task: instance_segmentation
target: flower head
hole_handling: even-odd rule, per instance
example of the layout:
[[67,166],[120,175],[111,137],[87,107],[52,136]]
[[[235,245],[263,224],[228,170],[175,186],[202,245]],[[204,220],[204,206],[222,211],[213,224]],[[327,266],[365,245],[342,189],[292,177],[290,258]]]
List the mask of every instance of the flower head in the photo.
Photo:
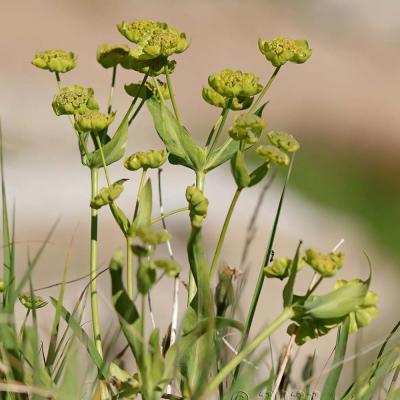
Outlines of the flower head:
[[344,259],[344,254],[340,252],[333,252],[326,254],[322,254],[315,251],[311,249],[307,249],[305,253],[305,262],[311,266],[314,270],[324,277],[329,277],[334,276],[339,269],[342,268]]
[[277,147],[272,145],[261,145],[256,149],[256,153],[260,156],[267,160],[272,162],[279,166],[287,166],[289,163],[290,159],[288,155]]
[[30,310],[34,309],[33,308],[37,309],[45,307],[48,303],[49,302],[45,301],[41,296],[35,295],[31,296],[30,294],[22,294],[18,296],[19,300],[24,307]]
[[257,94],[262,90],[262,86],[259,82],[259,78],[255,74],[243,72],[238,70],[234,72],[232,69],[226,68],[220,72],[209,76],[208,81],[211,88],[221,95],[228,98],[241,97],[251,97]]
[[235,97],[231,98],[225,97],[220,94],[210,87],[203,87],[202,92],[202,96],[205,101],[210,104],[220,108],[228,108],[235,111],[238,110],[244,110],[250,107],[253,101],[253,97]]
[[32,60],[32,64],[37,67],[43,69],[49,70],[50,72],[65,73],[75,68],[77,61],[77,57],[73,52],[69,52],[59,49],[54,49],[35,53],[34,59]]
[[124,165],[128,170],[135,171],[142,168],[146,170],[150,168],[158,168],[165,163],[167,159],[167,155],[165,150],[151,150],[144,152],[137,152],[125,159]]
[[280,67],[289,61],[297,64],[304,63],[310,57],[312,52],[306,40],[292,40],[285,37],[278,37],[269,41],[259,39],[258,43],[261,53],[276,67]]
[[300,148],[300,144],[299,143],[294,137],[294,136],[286,132],[282,131],[270,131],[267,135],[270,142],[272,144],[288,152],[295,152]]
[[257,142],[261,136],[262,130],[266,127],[266,123],[259,117],[253,114],[244,114],[235,116],[234,120],[234,124],[228,131],[231,138],[238,141],[243,140],[249,144],[253,144]]
[[139,20],[139,19],[130,23],[124,22],[124,21],[117,25],[119,31],[125,38],[134,43],[138,44],[142,39],[150,36],[154,30],[162,28],[167,27],[167,24],[150,20]]
[[93,96],[94,96],[94,91],[90,88],[84,88],[80,86],[74,85],[76,86],[63,87],[56,95],[53,100],[52,106],[54,111],[58,116],[63,115],[79,113],[84,113],[90,110],[97,110],[99,107]]
[[204,218],[206,218],[207,214],[209,201],[204,195],[202,191],[197,188],[193,185],[187,187],[186,192],[186,198],[189,204],[189,209],[191,221],[192,225],[197,228],[201,227],[202,222]]
[[141,239],[143,243],[150,245],[158,245],[166,242],[172,238],[169,232],[164,229],[157,229],[149,225],[144,226],[140,226],[136,232],[137,236]]
[[125,45],[117,45],[103,44],[98,47],[96,57],[98,62],[105,68],[111,68],[116,66],[122,63],[125,58],[130,54],[130,50],[129,46]]
[[105,129],[111,124],[115,117],[115,113],[107,114],[102,113],[96,110],[90,110],[82,114],[76,113],[75,116],[75,128],[80,132],[99,132]]
[[91,202],[90,204],[91,208],[95,209],[99,209],[105,205],[110,204],[117,198],[118,198],[124,189],[123,184],[127,179],[122,179],[112,184],[110,187],[103,187]]

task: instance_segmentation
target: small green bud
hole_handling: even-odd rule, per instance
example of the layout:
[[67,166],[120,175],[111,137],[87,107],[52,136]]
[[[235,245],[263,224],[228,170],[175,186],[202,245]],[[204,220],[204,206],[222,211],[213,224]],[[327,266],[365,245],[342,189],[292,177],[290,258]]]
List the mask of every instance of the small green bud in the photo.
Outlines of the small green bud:
[[289,164],[290,160],[289,156],[281,150],[275,146],[271,145],[261,145],[256,149],[256,153],[260,156],[267,160],[271,161],[277,165],[280,166],[286,166]]
[[266,123],[259,117],[253,114],[243,114],[241,115],[236,115],[234,119],[234,124],[228,131],[231,138],[239,141],[244,140],[246,144],[253,144],[257,142],[261,136],[262,130],[266,127]]
[[[129,84],[124,86],[125,90],[127,94],[133,97],[138,97],[143,99],[147,99],[153,96],[153,95],[159,99],[159,95],[157,87],[152,81],[147,81],[145,85],[142,85],[141,82]],[[170,99],[170,94],[166,83],[161,81],[162,80],[157,80],[158,87],[164,100]]]
[[154,260],[154,263],[156,267],[160,269],[167,275],[171,277],[174,277],[178,275],[181,269],[181,267],[179,263],[174,260],[170,259],[157,259],[159,260]]
[[73,52],[69,52],[59,49],[54,49],[41,52],[37,52],[34,59],[32,60],[32,64],[37,67],[43,69],[49,70],[50,72],[65,73],[75,68],[77,61],[77,57]]
[[234,290],[233,286],[232,281],[233,276],[232,269],[228,267],[224,267],[221,271],[219,275],[219,281],[216,288],[215,293],[215,302],[217,310],[217,316],[223,316],[229,307],[233,304],[234,300]]
[[115,117],[115,113],[107,114],[102,113],[96,110],[90,110],[82,114],[76,113],[75,116],[75,127],[78,132],[95,132],[97,133],[102,131],[108,127],[111,124]]
[[30,310],[34,309],[33,308],[37,309],[45,307],[48,303],[47,301],[46,301],[41,297],[37,295],[32,296],[28,294],[22,294],[18,296],[19,300],[24,307]]
[[258,44],[261,53],[276,67],[280,67],[289,61],[297,64],[304,63],[311,55],[312,51],[309,47],[307,40],[293,40],[283,37],[278,37],[269,41],[259,39]]
[[270,142],[272,144],[290,153],[295,152],[300,148],[300,145],[298,141],[290,134],[286,132],[282,131],[270,131],[267,135]]
[[116,199],[120,196],[124,189],[123,184],[127,179],[121,179],[114,183],[109,187],[105,187],[101,189],[97,196],[90,202],[90,207],[94,209],[99,209],[105,205],[112,203]]
[[63,87],[55,96],[53,100],[52,105],[54,111],[57,116],[66,115],[80,113],[85,113],[90,110],[98,110],[99,107],[93,96],[94,96],[94,92],[92,88],[84,88],[80,86],[74,85],[76,86]]
[[168,241],[172,238],[169,232],[164,229],[159,230],[154,228],[150,225],[146,226],[140,226],[136,232],[137,236],[141,239],[143,243],[150,245],[158,245]]
[[103,44],[98,47],[96,57],[98,62],[105,68],[111,68],[116,66],[122,62],[129,55],[130,51],[129,46],[125,45],[117,45]]
[[142,294],[147,294],[156,281],[156,273],[155,266],[153,262],[149,261],[149,262],[140,263],[137,273],[137,281],[138,291]]
[[142,60],[138,59],[136,55],[131,48],[130,52],[121,62],[121,66],[126,69],[130,70],[134,70],[143,74],[147,74],[152,77],[158,76],[167,72],[170,74],[174,71],[176,64],[175,60],[169,60],[165,57],[161,56],[153,59],[147,60],[148,59]]
[[191,220],[192,225],[195,227],[200,228],[203,220],[206,217],[209,203],[207,198],[204,196],[203,192],[198,189],[193,185],[186,188],[186,198],[189,204],[189,213]]
[[[365,296],[364,300],[357,308],[357,309],[349,314],[350,322],[350,327],[349,329],[350,333],[355,333],[361,328],[365,327],[376,317],[378,313],[377,302],[378,297],[376,293],[370,290],[369,289]],[[362,283],[362,281],[358,279],[348,281],[346,280],[338,280],[335,285],[333,289],[337,289],[342,287],[356,285]]]
[[146,170],[150,168],[158,168],[166,162],[167,158],[167,153],[163,150],[151,150],[144,152],[137,152],[125,159],[124,165],[128,170],[135,171],[142,168]]
[[226,68],[220,72],[210,75],[208,79],[209,85],[222,96],[230,98],[239,97],[251,97],[261,92],[262,86],[259,82],[259,78],[255,74],[243,72],[238,70],[234,72],[232,69]]
[[244,110],[250,107],[253,101],[253,97],[238,97],[228,98],[221,95],[210,87],[203,87],[202,92],[202,96],[205,101],[210,104],[217,107],[222,108],[228,108],[235,111],[240,110]]
[[338,270],[342,268],[344,259],[344,254],[339,252],[332,252],[328,254],[322,254],[315,251],[311,249],[307,249],[305,253],[305,262],[308,264],[317,272],[323,277],[331,277],[335,275]]

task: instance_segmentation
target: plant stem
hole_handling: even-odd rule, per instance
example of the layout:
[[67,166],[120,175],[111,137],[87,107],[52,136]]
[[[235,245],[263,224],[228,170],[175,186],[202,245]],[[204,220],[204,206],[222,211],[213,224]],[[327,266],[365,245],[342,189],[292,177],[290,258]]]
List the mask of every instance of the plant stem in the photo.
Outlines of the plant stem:
[[266,328],[257,336],[222,368],[220,371],[211,382],[206,389],[205,394],[209,394],[218,388],[218,386],[231,372],[235,368],[258,347],[276,330],[284,323],[288,320],[294,316],[294,312],[292,308],[288,307]]
[[[222,113],[222,118],[221,122],[218,127],[216,134],[209,150],[206,149],[206,154],[209,154],[213,149],[217,143],[220,135],[222,131],[228,116],[230,110],[228,104],[228,107],[224,108],[223,112]],[[211,142],[211,137],[210,140]]]
[[146,100],[147,99],[142,99],[139,105],[136,109],[131,118],[129,119],[128,126],[130,126],[140,111]]
[[134,296],[133,295],[133,274],[132,253],[132,248],[131,250],[132,240],[131,238],[128,234],[126,237],[126,247],[127,267],[127,293],[131,300],[133,300]]
[[167,84],[167,85],[170,96],[171,101],[176,118],[180,125],[182,125],[182,123],[177,106],[174,93],[170,76],[169,72],[167,67],[164,68]]
[[140,195],[145,179],[147,170],[143,168],[142,172],[139,185],[136,202],[134,214],[132,221],[132,224],[137,215],[139,203],[139,199]]
[[222,109],[221,113],[217,120],[213,126],[209,134],[205,145],[206,150],[210,144],[215,131],[219,125],[222,121],[225,109],[226,108]]
[[241,188],[237,188],[233,197],[224,222],[218,241],[214,254],[210,270],[210,281],[212,281],[215,273],[219,258],[225,238],[227,230],[231,220],[232,215],[238,199],[240,195],[242,190]]
[[[139,97],[139,95],[142,90],[142,89],[146,83],[147,80],[149,75],[146,73],[142,80],[137,94],[133,100],[131,106],[133,108],[137,101]],[[143,105],[145,101],[143,98],[137,109],[133,115],[130,119],[128,123],[128,125],[129,127],[140,110]]]
[[249,113],[253,112],[257,107],[267,92],[269,88],[272,84],[278,73],[281,67],[276,67],[276,68],[261,92],[256,100],[250,108],[248,112]]
[[187,211],[188,211],[188,207],[184,207],[174,210],[171,211],[167,213],[163,213],[159,216],[155,218],[151,221],[151,224],[154,224],[160,221],[162,221],[168,217]]
[[105,158],[101,142],[98,134],[96,133],[95,132],[96,142],[97,144],[99,149],[102,161],[104,172],[106,177],[107,183],[109,187],[111,186],[111,182],[108,173]]
[[[93,334],[96,347],[96,349],[102,357],[102,347],[100,331],[99,315],[98,308],[97,285],[96,277],[97,271],[97,246],[98,224],[98,217],[97,210],[91,207],[91,234],[90,257],[90,293],[91,301],[92,323]],[[98,168],[91,168],[91,199],[92,201],[98,192]]]
[[[277,228],[284,199],[288,182],[290,177],[295,155],[293,154],[288,170],[285,182],[282,191],[274,221],[269,241],[259,273],[258,279],[256,285],[255,291],[254,291],[249,310],[245,323],[244,330],[242,334],[242,338],[239,349],[242,349],[247,341],[256,310],[263,285],[264,281],[264,268],[269,262],[275,238]],[[237,367],[234,374],[234,379],[236,379],[238,375],[240,367]]]
[[112,77],[110,89],[109,93],[108,106],[107,113],[110,114],[111,114],[112,108],[113,95],[115,86],[116,78],[117,66],[116,64],[113,68],[112,73]]

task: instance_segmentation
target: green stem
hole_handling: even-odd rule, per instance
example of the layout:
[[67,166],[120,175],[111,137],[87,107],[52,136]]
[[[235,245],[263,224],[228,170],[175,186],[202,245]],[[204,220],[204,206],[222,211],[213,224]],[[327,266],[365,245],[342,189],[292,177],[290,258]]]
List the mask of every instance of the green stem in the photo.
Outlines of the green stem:
[[142,172],[139,185],[136,201],[135,209],[134,214],[132,221],[132,224],[135,219],[137,215],[139,203],[139,197],[144,184],[145,179],[147,170],[143,168]]
[[109,177],[107,169],[106,162],[102,146],[99,136],[97,133],[95,133],[96,141],[97,144],[99,149],[102,161],[104,172],[106,177],[107,183],[109,187],[111,186],[111,182]]
[[58,88],[60,90],[62,89],[62,85],[61,80],[59,73],[60,72],[55,72],[56,79]]
[[188,211],[188,207],[183,207],[163,214],[155,218],[151,221],[151,224],[154,224],[167,218],[168,217],[187,211]]
[[239,366],[241,362],[245,359],[258,347],[276,330],[284,323],[295,315],[292,307],[288,307],[265,329],[249,343],[234,357],[224,366],[211,382],[206,389],[205,394],[208,395],[218,388],[218,386],[233,370]]
[[[276,213],[270,237],[268,245],[260,269],[258,278],[251,302],[249,310],[245,323],[244,330],[242,334],[242,338],[240,344],[240,349],[243,349],[247,341],[252,324],[259,299],[262,289],[264,281],[264,268],[268,263],[270,259],[278,224],[284,199],[294,160],[294,154],[293,154],[288,170]],[[236,379],[239,373],[240,366],[238,366],[235,371],[234,375],[234,379]]]
[[267,92],[269,88],[272,84],[278,73],[281,67],[276,67],[276,68],[273,73],[256,100],[250,108],[248,112],[249,113],[250,113],[256,110],[257,107]]
[[[91,301],[92,323],[93,334],[96,347],[96,349],[102,357],[102,345],[100,331],[99,315],[98,308],[97,285],[96,277],[97,271],[97,246],[98,224],[98,217],[97,210],[91,207],[91,234],[90,257],[90,295]],[[98,193],[98,168],[91,168],[91,200],[93,200]]]
[[177,106],[174,93],[170,76],[167,66],[166,68],[165,66],[164,70],[166,77],[167,85],[170,96],[171,101],[176,118],[180,125],[182,125],[182,124]]
[[113,96],[116,80],[117,65],[113,67],[112,73],[112,77],[110,89],[108,102],[108,106],[107,113],[110,114],[111,114],[112,108]]
[[206,150],[210,144],[215,131],[219,125],[222,121],[224,112],[225,112],[225,108],[223,108],[220,115],[215,123],[212,128],[209,134],[206,142],[205,146]]
[[210,281],[212,281],[215,273],[219,258],[225,238],[229,224],[230,224],[231,218],[235,207],[242,190],[241,188],[237,188],[233,197],[224,222],[219,238],[214,254],[210,270]]
[[127,293],[132,301],[134,297],[133,292],[133,272],[132,255],[132,251],[131,247],[132,243],[132,239],[128,235],[126,238],[126,249],[127,255],[126,253],[127,259]]
[[[230,103],[229,104],[225,109],[224,107],[222,114],[222,119],[219,125],[218,124],[218,129],[215,136],[210,148],[209,147],[209,151],[207,148],[208,146],[206,144],[206,155],[210,153],[213,149],[217,143],[220,135],[222,131],[228,116],[230,109],[229,107]],[[211,137],[210,140],[211,142]]]
[[144,294],[142,294],[141,299],[141,321],[140,328],[141,336],[143,340],[143,345],[145,345],[145,321],[146,303],[146,295]]
[[146,99],[142,99],[139,105],[136,109],[131,118],[129,119],[128,126],[130,126],[140,111],[146,101]]

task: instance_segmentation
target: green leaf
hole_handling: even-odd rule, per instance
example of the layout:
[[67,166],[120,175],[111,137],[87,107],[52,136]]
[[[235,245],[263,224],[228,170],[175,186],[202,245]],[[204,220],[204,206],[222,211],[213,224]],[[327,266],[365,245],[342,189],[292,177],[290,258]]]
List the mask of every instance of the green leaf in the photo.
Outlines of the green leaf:
[[234,140],[230,137],[222,146],[214,150],[208,154],[204,169],[205,172],[208,172],[212,170],[221,165],[232,158],[235,153],[239,150],[240,146],[239,141]]
[[345,356],[349,334],[350,320],[348,316],[342,326],[338,328],[335,352],[331,370],[325,381],[322,392],[321,396],[321,400],[330,400],[336,398],[336,391],[343,366],[343,361]]
[[117,205],[114,201],[109,204],[113,216],[114,218],[124,235],[127,235],[130,225],[129,221],[127,217],[121,208],[117,206]]
[[269,101],[266,102],[259,107],[254,113],[256,115],[260,117],[262,117],[263,112],[265,108],[269,103]]
[[171,163],[185,166],[195,171],[199,171],[203,169],[205,162],[205,155],[203,149],[196,145],[189,133],[176,119],[165,105],[161,103],[153,96],[148,100],[146,102],[151,113],[156,130],[171,156],[169,158]]
[[231,160],[231,171],[235,181],[238,188],[242,189],[248,186],[250,182],[250,177],[247,171],[245,164],[244,157],[244,153],[240,150],[235,153]]
[[139,194],[138,201],[138,206],[136,214],[132,223],[128,231],[128,233],[130,236],[134,234],[140,226],[146,226],[151,224],[152,206],[152,188],[151,179],[149,178],[146,183],[143,187]]
[[295,280],[298,270],[299,257],[300,249],[302,242],[300,241],[297,248],[291,267],[288,281],[285,286],[283,292],[283,299],[284,307],[287,307],[292,305],[293,301],[293,292],[294,288]]
[[[102,145],[102,148],[107,166],[119,160],[124,156],[128,138],[128,130],[129,116],[133,105],[131,105],[126,113],[117,130],[113,136],[110,141]],[[100,168],[103,164],[100,149],[97,149],[90,154],[90,159],[88,164],[90,168]]]
[[248,186],[249,187],[255,186],[257,184],[266,176],[269,170],[269,163],[265,162],[258,167],[250,173],[250,182]]

